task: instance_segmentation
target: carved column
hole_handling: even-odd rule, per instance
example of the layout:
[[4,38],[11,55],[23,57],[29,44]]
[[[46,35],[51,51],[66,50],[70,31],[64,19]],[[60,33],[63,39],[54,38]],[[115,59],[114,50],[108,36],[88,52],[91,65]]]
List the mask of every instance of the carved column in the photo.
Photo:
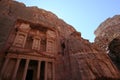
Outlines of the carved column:
[[19,37],[19,32],[17,32],[13,45],[15,46]]
[[14,42],[13,45],[16,46],[20,47],[24,47],[25,43],[26,43],[27,33],[19,31],[18,31]]
[[36,37],[35,37],[33,41],[33,44],[32,49],[39,50],[40,50],[40,40],[41,42],[40,38]]
[[13,73],[12,80],[16,80],[16,77],[19,66],[21,59],[17,59],[16,66],[15,64],[15,69]]
[[27,58],[26,62],[23,75],[22,80],[25,80],[27,72],[27,71],[29,64],[30,60],[28,59]]
[[48,62],[45,62],[45,80],[47,80],[47,73],[48,69],[47,71],[48,67]]
[[53,74],[52,78],[53,76],[53,80],[55,80],[55,64],[56,63],[52,62],[52,67],[53,71],[52,76]]
[[25,37],[23,44],[23,49],[26,43],[27,35],[27,34],[26,32]]
[[3,74],[5,70],[10,59],[11,58],[6,57],[5,61],[1,70],[0,78],[1,77],[2,77]]
[[37,73],[37,80],[40,80],[40,73],[41,61],[38,61]]
[[56,35],[54,31],[50,30],[48,30],[46,34],[47,36],[47,40],[46,51],[50,53],[54,53],[51,55],[54,55],[55,50],[56,46],[55,48],[55,43]]

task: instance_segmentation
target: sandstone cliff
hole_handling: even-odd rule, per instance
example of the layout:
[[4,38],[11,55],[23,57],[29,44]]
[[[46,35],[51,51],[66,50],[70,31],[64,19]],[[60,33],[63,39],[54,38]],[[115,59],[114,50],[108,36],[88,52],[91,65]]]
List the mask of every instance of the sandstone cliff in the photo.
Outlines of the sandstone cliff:
[[120,63],[119,65],[120,57],[119,51],[120,47],[120,43],[119,45],[120,37],[120,15],[116,15],[111,18],[109,18],[102,23],[100,25],[96,30],[95,33],[96,37],[95,40],[95,44],[96,44],[105,51],[106,51],[109,56],[110,56],[113,61],[117,66],[120,70]]
[[10,36],[9,36],[15,28],[14,25],[15,25],[17,21],[21,21],[31,23],[29,24],[41,25],[42,27],[51,29],[56,31],[57,39],[57,47],[55,57],[55,71],[54,76],[55,74],[55,80],[97,80],[116,79],[120,79],[119,71],[117,69],[113,64],[107,55],[96,45],[91,43],[87,40],[86,40],[81,37],[81,33],[77,32],[72,26],[66,23],[61,19],[60,19],[54,14],[48,11],[43,10],[36,7],[26,7],[23,3],[19,3],[15,1],[7,0],[1,0],[0,3],[0,29],[0,52],[1,56],[0,65],[0,71],[4,61],[4,59],[7,55],[6,51],[7,52],[11,46],[12,45],[9,39],[10,39]]

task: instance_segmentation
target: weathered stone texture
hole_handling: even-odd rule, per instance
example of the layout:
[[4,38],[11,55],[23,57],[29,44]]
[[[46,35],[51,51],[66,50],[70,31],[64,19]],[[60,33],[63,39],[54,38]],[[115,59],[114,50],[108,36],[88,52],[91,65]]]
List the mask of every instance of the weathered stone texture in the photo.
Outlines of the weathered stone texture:
[[113,79],[120,79],[120,75],[118,70],[117,69],[112,63],[108,56],[95,44],[91,43],[87,40],[82,38],[80,33],[76,31],[73,27],[57,17],[56,15],[48,11],[43,10],[36,7],[26,7],[23,3],[19,3],[15,1],[9,0],[1,0],[0,3],[0,35],[0,55],[4,55],[0,57],[0,79],[3,80],[41,80],[92,80]]
[[120,60],[119,56],[120,56],[119,52],[120,46],[119,41],[120,43],[120,15],[116,15],[111,18],[109,18],[102,23],[101,24],[97,29],[95,32],[96,37],[95,41],[95,45],[96,44],[101,47],[104,51],[106,51],[111,58],[117,66],[119,69],[120,67],[119,60]]
[[[2,49],[3,51],[3,46],[7,45],[6,44],[5,42],[7,42],[8,37],[12,28],[13,27],[15,22],[13,18],[12,20],[9,16],[4,16],[0,14],[0,27],[1,25],[0,30],[0,53]],[[9,27],[8,28],[8,26],[9,26]],[[4,46],[4,48],[5,48],[5,47]]]
[[[74,79],[79,80],[79,78],[84,79],[82,80],[93,79],[101,78],[101,79],[106,76],[106,80],[108,78],[110,78],[110,76],[115,77],[112,75],[119,75],[117,74],[113,74],[115,70],[111,67],[116,67],[112,64],[111,65],[111,60],[109,63],[109,58],[105,53],[101,51],[102,52],[98,51],[101,49],[95,49],[95,46],[90,44],[87,40],[86,42],[85,40],[80,38],[78,34],[74,33],[75,34],[72,34],[69,38],[67,42],[68,42],[67,45],[69,53],[71,64],[72,66],[71,67],[72,69],[70,70],[73,70],[72,74],[74,75],[73,77],[73,80],[74,80]],[[75,77],[74,73],[74,70],[81,75],[79,77],[77,76]],[[77,64],[78,64],[78,66],[73,66]],[[84,76],[88,76],[89,77],[84,77]],[[109,64],[109,68],[108,66]],[[110,69],[111,68],[111,71]],[[77,70],[78,69],[80,70]]]

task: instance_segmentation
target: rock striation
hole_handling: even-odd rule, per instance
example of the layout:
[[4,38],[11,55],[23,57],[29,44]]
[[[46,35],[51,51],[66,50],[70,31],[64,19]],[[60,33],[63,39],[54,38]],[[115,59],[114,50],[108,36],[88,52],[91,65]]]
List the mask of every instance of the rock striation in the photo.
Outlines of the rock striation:
[[116,15],[111,18],[109,18],[102,23],[100,25],[96,30],[95,33],[96,36],[95,43],[96,44],[106,52],[108,53],[108,54],[116,65],[117,65],[117,66],[120,70],[120,64],[119,63],[120,59],[119,55],[120,57],[120,52],[119,54],[120,50],[119,52],[120,46],[120,15]]
[[0,0],[0,54],[0,80],[108,80],[118,80],[120,79],[120,75],[118,70],[106,53],[95,44],[91,43],[87,40],[81,37],[81,33],[76,31],[73,27],[65,22],[61,19],[60,19],[54,14],[52,12],[37,8],[38,7],[27,7],[22,3],[10,0]]

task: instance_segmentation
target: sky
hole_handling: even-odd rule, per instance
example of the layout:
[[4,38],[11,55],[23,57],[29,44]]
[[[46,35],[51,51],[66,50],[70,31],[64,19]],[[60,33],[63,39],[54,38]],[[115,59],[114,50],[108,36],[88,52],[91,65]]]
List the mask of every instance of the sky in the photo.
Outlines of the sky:
[[95,38],[94,32],[101,23],[105,20],[110,17],[113,17],[115,15],[119,15],[120,13],[120,0],[15,0],[21,2],[22,2],[28,6],[36,6],[40,8],[44,9],[48,11],[50,11],[57,15],[58,17],[62,19],[67,23],[71,25],[79,32],[81,32],[83,38],[87,39],[91,42],[94,42],[94,38]]

